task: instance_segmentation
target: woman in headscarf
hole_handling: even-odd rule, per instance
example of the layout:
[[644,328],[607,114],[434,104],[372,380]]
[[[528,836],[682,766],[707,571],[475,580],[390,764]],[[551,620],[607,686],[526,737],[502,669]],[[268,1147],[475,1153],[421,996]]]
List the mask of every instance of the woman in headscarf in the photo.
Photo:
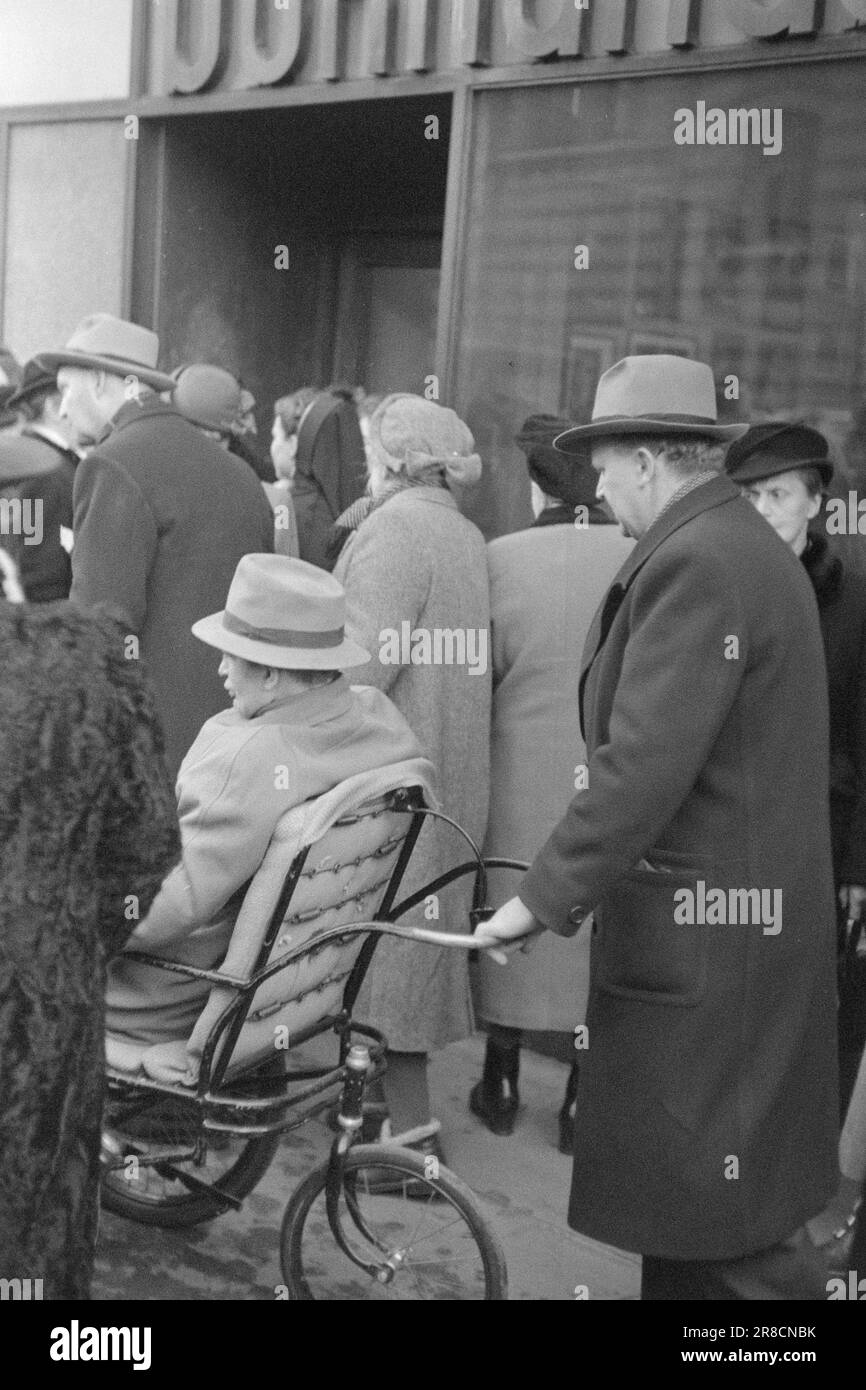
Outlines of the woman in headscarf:
[[[368,510],[341,553],[334,573],[347,591],[349,631],[375,658],[356,673],[359,683],[377,686],[391,697],[436,767],[441,808],[481,843],[488,806],[490,683],[488,652],[489,601],[486,550],[482,534],[459,510],[451,486],[476,482],[482,470],[470,431],[453,411],[413,394],[392,394],[384,398],[370,419]],[[440,1157],[427,1084],[427,1053],[469,1035],[473,1029],[465,954],[384,938],[373,959],[365,1010],[355,1012],[383,1029],[390,1043],[385,1089],[392,1132]],[[458,837],[440,822],[429,822],[422,831],[404,886],[408,894],[466,858]],[[472,882],[464,878],[415,911],[417,924],[467,932]]]
[[[531,528],[492,541],[488,547],[494,682],[491,751],[491,800],[484,856],[531,861],[573,797],[585,758],[574,680],[591,618],[632,546],[595,499],[596,479],[587,447],[579,454],[563,454],[553,447],[553,439],[573,422],[543,413],[529,417],[515,439],[526,456],[536,520]],[[505,969],[482,952],[475,975],[477,1012],[489,1026],[483,1076],[470,1095],[470,1108],[494,1134],[511,1134],[517,1113],[519,1059],[524,1030],[561,1033],[561,1055],[572,1063],[560,1117],[560,1149],[571,1153],[580,1035],[574,1029],[583,1022],[588,990],[589,932],[587,927],[570,941],[546,932],[530,954],[516,953]],[[492,876],[491,904],[500,906],[514,891],[510,876],[500,870]]]
[[[333,541],[334,525],[348,507],[363,494],[366,479],[364,443],[355,406],[350,391],[334,386],[301,402],[308,389],[276,403],[272,457],[279,476],[285,478],[291,468],[290,483],[297,525],[300,558],[330,571],[334,564]],[[282,408],[285,402],[294,402],[294,418]]]
[[[60,1300],[88,1298],[96,1233],[104,1060],[104,999],[106,964],[145,914],[180,848],[172,785],[164,763],[162,730],[131,639],[108,615],[83,612],[69,601],[37,606],[0,600],[3,717],[0,727],[0,1128],[0,1245],[4,1275],[43,1280],[42,1298]],[[15,599],[14,573],[4,557],[2,568],[6,597]]]

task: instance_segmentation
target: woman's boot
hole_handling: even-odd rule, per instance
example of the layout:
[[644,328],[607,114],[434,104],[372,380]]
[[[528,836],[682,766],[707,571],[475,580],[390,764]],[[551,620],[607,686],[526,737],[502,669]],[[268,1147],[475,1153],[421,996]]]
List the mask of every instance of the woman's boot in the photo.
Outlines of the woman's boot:
[[498,1135],[509,1135],[513,1132],[519,1101],[517,1085],[519,1069],[521,1035],[519,1030],[500,1027],[490,1033],[487,1041],[482,1079],[470,1092],[469,1109],[481,1119],[491,1132]]
[[570,1156],[574,1153],[575,1111],[579,1072],[577,1062],[573,1062],[568,1077],[564,1101],[558,1116],[559,1122],[559,1151]]

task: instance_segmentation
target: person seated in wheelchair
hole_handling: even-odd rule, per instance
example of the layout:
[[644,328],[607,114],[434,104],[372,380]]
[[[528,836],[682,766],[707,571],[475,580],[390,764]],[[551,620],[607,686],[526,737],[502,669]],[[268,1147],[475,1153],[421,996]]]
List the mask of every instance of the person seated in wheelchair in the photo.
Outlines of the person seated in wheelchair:
[[[219,668],[233,707],[207,720],[180,767],[177,788],[183,858],[165,880],[147,915],[127,941],[126,948],[204,968],[215,968],[225,954],[246,887],[261,863],[277,823],[287,811],[330,790],[347,778],[421,756],[421,749],[408,724],[387,696],[373,687],[351,686],[343,673],[370,660],[368,652],[344,636],[345,593],[338,581],[321,569],[297,558],[251,553],[239,561],[223,611],[194,623],[193,634],[223,654]],[[107,1025],[110,1036],[153,1044],[187,1036],[207,998],[209,984],[119,955],[110,966],[107,990]]]

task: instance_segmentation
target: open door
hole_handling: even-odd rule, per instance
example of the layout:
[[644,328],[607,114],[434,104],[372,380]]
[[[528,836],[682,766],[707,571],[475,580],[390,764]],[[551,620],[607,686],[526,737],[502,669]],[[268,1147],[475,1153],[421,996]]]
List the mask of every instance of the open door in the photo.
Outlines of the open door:
[[333,379],[362,384],[368,392],[382,394],[392,391],[424,392],[426,378],[434,372],[441,251],[440,236],[400,234],[371,234],[346,238],[340,256]]

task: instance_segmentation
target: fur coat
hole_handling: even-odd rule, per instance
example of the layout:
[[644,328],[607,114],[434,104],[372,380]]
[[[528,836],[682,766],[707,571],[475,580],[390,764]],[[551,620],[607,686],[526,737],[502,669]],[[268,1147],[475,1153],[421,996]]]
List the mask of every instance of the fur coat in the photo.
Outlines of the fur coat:
[[43,1280],[44,1299],[88,1298],[96,1230],[104,1058],[104,999],[106,963],[145,913],[180,850],[175,805],[153,701],[139,662],[125,659],[122,630],[106,615],[85,614],[70,602],[17,606],[0,601],[0,637],[3,653],[3,715],[0,725],[0,1091],[0,1276]]

